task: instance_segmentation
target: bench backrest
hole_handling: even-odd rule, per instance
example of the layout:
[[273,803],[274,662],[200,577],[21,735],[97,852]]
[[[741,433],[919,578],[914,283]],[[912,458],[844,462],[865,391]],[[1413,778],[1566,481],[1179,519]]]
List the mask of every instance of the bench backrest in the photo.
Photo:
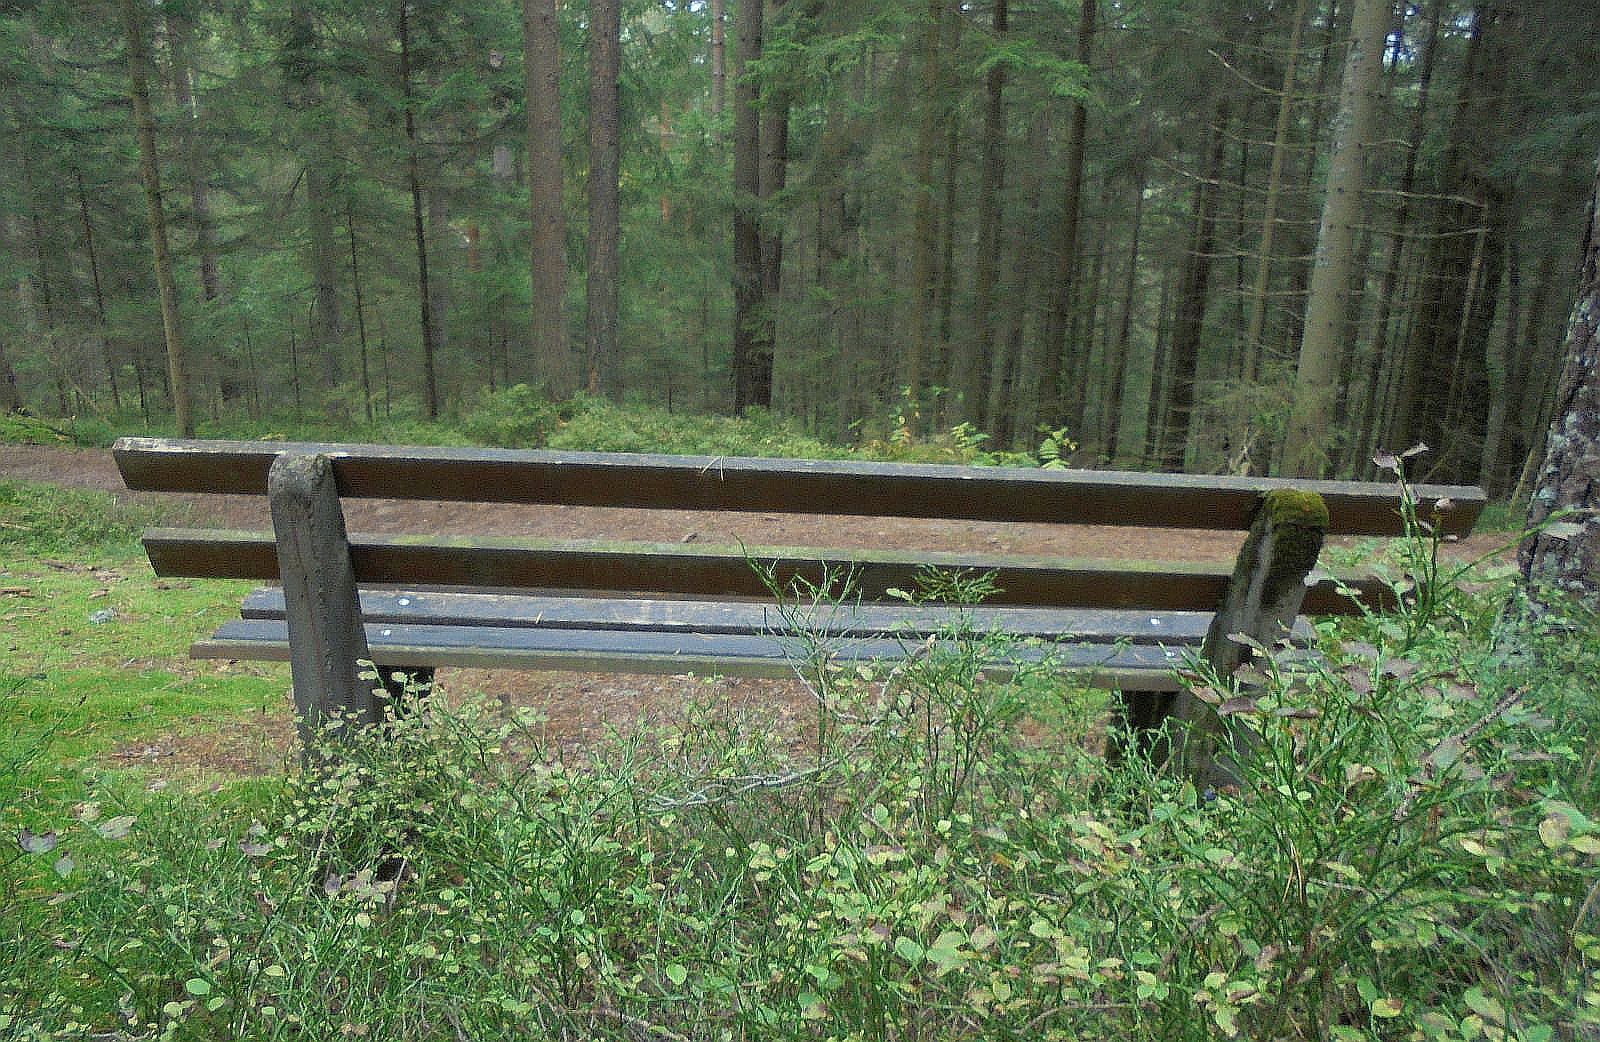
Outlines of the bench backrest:
[[[342,497],[413,499],[720,511],[769,512],[1098,525],[1128,525],[1242,531],[1250,526],[1261,494],[1279,488],[1320,493],[1329,509],[1329,535],[1402,535],[1399,493],[1394,483],[1304,481],[1295,479],[860,462],[515,450],[122,438],[113,451],[129,489],[154,491],[265,494],[270,463],[284,452],[330,456]],[[1466,535],[1486,501],[1481,488],[1423,485],[1412,488],[1424,516],[1447,534]]]
[[[1249,528],[1263,493],[1287,487],[1320,493],[1329,509],[1329,534],[1396,535],[1403,531],[1398,487],[1392,484],[1084,471],[683,456],[148,439],[120,439],[113,450],[130,489],[155,491],[266,494],[268,468],[283,453],[329,457],[340,496],[669,509],[1152,526],[1241,531]],[[770,570],[781,585],[799,577],[816,585],[848,577],[863,600],[885,599],[893,589],[912,589],[923,566],[995,574],[994,604],[1211,611],[1219,604],[1233,569],[1220,563],[1073,560],[1060,558],[799,548],[757,549],[607,542],[533,542],[441,534],[426,536],[350,536],[350,557],[359,582],[628,591],[701,597],[762,596],[768,592],[754,564]],[[269,533],[155,530],[144,539],[153,565],[160,575],[271,580],[278,577],[275,541]],[[1421,513],[1450,535],[1468,532],[1485,499],[1476,488],[1423,486],[1413,489]],[[1310,587],[1303,608],[1308,613],[1344,613],[1356,608],[1332,581]],[[1383,603],[1388,590],[1369,578],[1348,580],[1367,603]]]

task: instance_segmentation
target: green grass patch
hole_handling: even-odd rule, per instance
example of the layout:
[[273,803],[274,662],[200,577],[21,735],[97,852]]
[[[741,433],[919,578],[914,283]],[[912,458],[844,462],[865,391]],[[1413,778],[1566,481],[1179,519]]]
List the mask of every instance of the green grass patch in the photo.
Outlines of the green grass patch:
[[188,644],[232,615],[249,584],[157,580],[141,559],[110,557],[91,562],[9,557],[0,558],[0,620],[4,620],[8,670],[4,681],[14,686],[6,733],[0,736],[0,751],[9,756],[48,738],[49,758],[34,762],[40,774],[34,781],[60,796],[55,784],[69,781],[78,767],[100,753],[138,739],[198,725],[224,727],[230,717],[281,705],[284,682],[265,669],[228,673],[187,659]]

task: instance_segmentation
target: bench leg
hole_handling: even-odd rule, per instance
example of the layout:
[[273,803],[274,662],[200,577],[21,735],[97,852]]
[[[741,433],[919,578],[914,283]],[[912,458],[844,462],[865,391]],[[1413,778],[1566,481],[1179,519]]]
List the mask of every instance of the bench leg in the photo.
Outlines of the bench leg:
[[276,543],[278,567],[284,590],[293,688],[303,755],[307,756],[320,728],[330,717],[345,720],[350,726],[377,725],[383,720],[383,708],[369,680],[363,679],[359,661],[370,660],[342,512],[330,459],[321,455],[282,455],[276,459],[269,470],[268,491]]

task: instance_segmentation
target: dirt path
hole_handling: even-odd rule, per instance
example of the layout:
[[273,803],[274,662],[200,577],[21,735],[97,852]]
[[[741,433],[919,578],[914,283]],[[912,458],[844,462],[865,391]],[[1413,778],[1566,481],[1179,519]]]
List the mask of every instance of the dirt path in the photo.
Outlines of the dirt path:
[[[605,508],[373,500],[351,502],[346,509],[351,531],[377,533],[424,531],[557,539],[599,538],[755,546],[817,546],[935,551],[1017,553],[1080,557],[1228,561],[1236,555],[1241,535],[1187,530],[761,514],[719,515],[685,511],[646,511]],[[641,717],[662,719],[706,688],[706,681],[692,678],[453,670],[442,673],[441,684],[452,691],[476,691],[544,712],[552,740],[582,744]],[[134,493],[125,490],[109,451],[40,446],[0,445],[0,476],[112,492],[130,501],[154,507],[174,524],[263,529],[271,524],[262,497]],[[264,732],[241,735],[206,733],[174,737],[118,754],[125,761],[183,762],[235,771],[280,763],[290,738],[286,698],[283,716],[250,724]],[[797,682],[724,679],[715,690],[735,709],[774,713],[792,727],[810,716],[809,697]],[[1505,539],[1502,535],[1475,535],[1451,548],[1454,553],[1475,556],[1495,550]],[[283,668],[203,663],[202,668],[267,669],[286,678]]]

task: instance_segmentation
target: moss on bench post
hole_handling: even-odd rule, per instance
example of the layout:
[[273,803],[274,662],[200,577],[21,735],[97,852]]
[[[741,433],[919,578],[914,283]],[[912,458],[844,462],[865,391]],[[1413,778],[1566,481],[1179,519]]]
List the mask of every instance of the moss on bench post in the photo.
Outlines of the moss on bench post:
[[370,679],[362,679],[360,661],[370,660],[343,516],[331,463],[326,455],[285,455],[276,458],[269,471],[268,491],[286,607],[293,689],[303,756],[308,755],[319,729],[332,717],[353,726],[379,724],[383,719],[383,706]]
[[[1306,580],[1316,564],[1329,523],[1329,512],[1321,496],[1313,492],[1277,490],[1266,493],[1238,558],[1223,603],[1211,622],[1200,656],[1223,678],[1228,678],[1255,653],[1249,645],[1230,638],[1241,633],[1265,647],[1271,647],[1291,632],[1306,592]],[[1173,756],[1200,786],[1238,784],[1239,762],[1249,751],[1252,737],[1246,725],[1225,719],[1188,691],[1179,691],[1173,703]]]

